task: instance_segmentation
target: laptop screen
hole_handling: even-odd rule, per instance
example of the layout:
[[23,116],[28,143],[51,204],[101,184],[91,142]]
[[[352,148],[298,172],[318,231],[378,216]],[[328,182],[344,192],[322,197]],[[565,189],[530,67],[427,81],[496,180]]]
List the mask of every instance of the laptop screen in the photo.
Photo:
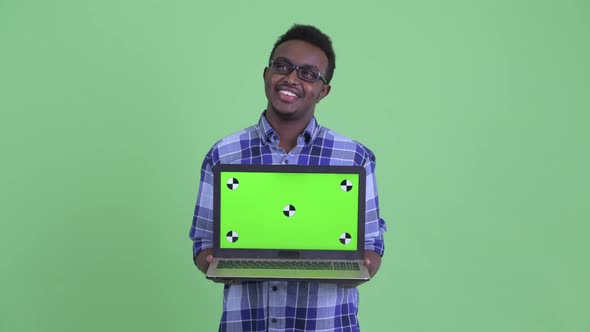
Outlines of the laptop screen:
[[360,167],[328,166],[242,165],[218,165],[224,167],[216,173],[216,220],[219,226],[217,243],[220,249],[262,249],[285,250],[322,250],[355,251],[359,245],[359,218],[364,218],[364,187],[359,180],[364,179],[364,169]]

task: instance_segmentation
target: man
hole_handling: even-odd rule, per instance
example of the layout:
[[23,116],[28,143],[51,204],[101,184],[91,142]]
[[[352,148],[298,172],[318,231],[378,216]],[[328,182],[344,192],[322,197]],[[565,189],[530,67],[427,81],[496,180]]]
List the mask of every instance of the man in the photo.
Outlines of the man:
[[[342,165],[365,166],[367,177],[365,243],[365,263],[373,276],[379,268],[384,248],[382,235],[385,230],[385,222],[380,218],[374,172],[376,159],[371,151],[359,143],[336,133],[318,124],[314,116],[315,106],[330,93],[330,84],[335,67],[335,57],[330,38],[312,26],[295,25],[279,38],[271,52],[269,64],[264,70],[263,75],[268,103],[257,124],[222,139],[216,143],[206,156],[202,165],[200,187],[190,236],[194,243],[193,247],[194,261],[200,271],[205,272],[212,259],[213,178],[212,169],[216,164],[286,164],[309,165]],[[358,289],[354,287],[326,283],[261,281],[257,282],[229,283],[224,286],[224,300],[220,331],[358,331]]]

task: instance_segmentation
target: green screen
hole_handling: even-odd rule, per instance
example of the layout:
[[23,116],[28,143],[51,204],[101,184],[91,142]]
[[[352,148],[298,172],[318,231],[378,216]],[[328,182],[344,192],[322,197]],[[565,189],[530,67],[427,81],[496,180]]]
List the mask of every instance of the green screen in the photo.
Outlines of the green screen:
[[447,332],[590,332],[590,153],[590,0],[431,0],[299,1],[291,4],[274,1],[182,0],[0,0],[0,331],[21,332],[169,331],[173,332],[218,331],[224,286],[206,280],[193,264],[189,235],[203,158],[216,140],[255,123],[266,104],[262,75],[275,40],[294,23],[315,24],[333,38],[337,61],[330,94],[316,106],[317,122],[367,145],[375,154],[381,218],[388,222],[382,267],[373,280],[360,286],[359,318],[362,331]]
[[[357,249],[358,213],[358,174],[287,173],[249,172],[222,172],[220,179],[221,198],[220,221],[220,248],[244,249],[248,248],[263,249],[339,250],[349,250],[353,251]],[[341,183],[348,180],[353,187],[346,187],[347,191],[342,188]],[[235,232],[238,236],[227,239],[228,232]],[[235,178],[238,184],[231,187],[227,185],[228,181],[234,183]],[[340,242],[341,237],[350,241]]]

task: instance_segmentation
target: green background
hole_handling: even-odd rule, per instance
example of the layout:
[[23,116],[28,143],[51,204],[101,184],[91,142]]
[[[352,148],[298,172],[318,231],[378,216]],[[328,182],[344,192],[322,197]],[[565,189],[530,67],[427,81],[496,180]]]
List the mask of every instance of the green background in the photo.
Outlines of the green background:
[[0,0],[0,202],[0,331],[215,331],[220,316],[222,289],[199,274],[191,263],[191,242],[188,237],[202,158],[216,139],[256,122],[265,105],[262,72],[275,39],[295,22],[314,24],[332,36],[338,59],[331,94],[318,105],[317,114],[320,123],[366,144],[376,153],[381,212],[389,227],[382,269],[373,281],[361,286],[360,321],[364,331],[560,331],[590,331],[590,277],[589,214],[590,4],[587,0],[447,0],[338,2],[334,1],[214,1],[160,0],[48,1]]
[[[359,199],[358,182],[359,174],[294,173],[242,172],[222,172],[220,178],[221,201],[220,216],[220,247],[242,249],[248,248],[263,249],[349,250],[356,251],[358,244],[357,240],[359,213],[358,205]],[[351,241],[344,247],[339,238],[345,232],[352,236]],[[226,234],[231,231],[237,232],[238,240],[232,243],[226,240]],[[341,182],[347,178],[354,186],[347,192],[341,188]],[[286,217],[282,210],[288,205],[294,206],[295,212],[292,216]],[[230,190],[226,185],[230,179],[236,179],[240,182],[237,188]]]

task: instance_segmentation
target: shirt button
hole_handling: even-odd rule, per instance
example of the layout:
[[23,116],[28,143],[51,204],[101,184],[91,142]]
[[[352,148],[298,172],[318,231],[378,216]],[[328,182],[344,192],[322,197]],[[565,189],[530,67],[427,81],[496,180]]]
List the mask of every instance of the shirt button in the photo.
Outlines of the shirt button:
[[289,161],[288,160],[284,160],[283,164],[284,163],[285,164],[289,164]]
[[278,289],[279,288],[275,285],[273,285],[272,288],[273,291],[277,291]]
[[277,321],[277,319],[273,318],[271,320],[272,323],[276,323]]

